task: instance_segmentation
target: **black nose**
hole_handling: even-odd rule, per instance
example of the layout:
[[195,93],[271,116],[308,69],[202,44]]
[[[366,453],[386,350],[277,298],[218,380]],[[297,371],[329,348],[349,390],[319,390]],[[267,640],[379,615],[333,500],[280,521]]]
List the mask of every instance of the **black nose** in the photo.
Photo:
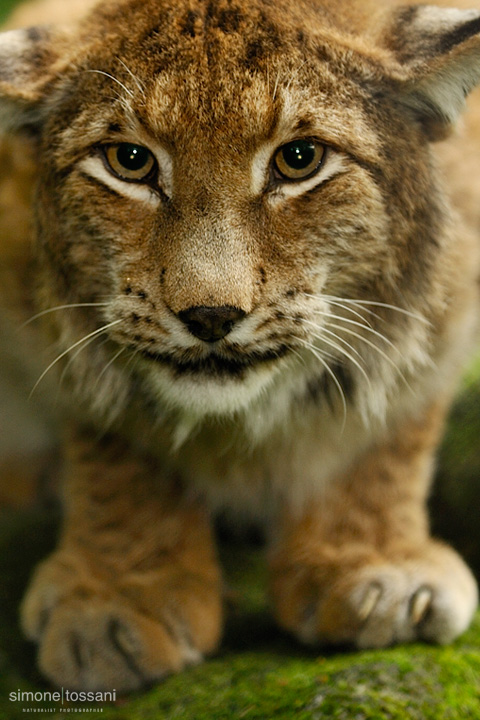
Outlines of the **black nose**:
[[245,312],[237,308],[230,306],[211,307],[203,306],[197,306],[178,313],[178,316],[187,327],[191,334],[200,339],[207,342],[214,342],[220,340],[230,333],[236,323],[245,316]]

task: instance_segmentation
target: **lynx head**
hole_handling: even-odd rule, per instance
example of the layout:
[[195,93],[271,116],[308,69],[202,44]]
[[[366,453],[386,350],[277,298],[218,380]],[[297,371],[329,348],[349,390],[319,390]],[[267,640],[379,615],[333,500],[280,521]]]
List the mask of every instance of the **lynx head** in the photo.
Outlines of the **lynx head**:
[[447,134],[467,94],[480,77],[480,12],[411,7],[379,12],[375,3],[245,0],[115,0],[103,3],[78,25],[66,29],[35,28],[4,33],[0,47],[0,85],[3,123],[10,132],[27,132],[35,139],[38,162],[36,217],[41,302],[45,309],[67,305],[78,306],[48,315],[78,388],[94,402],[121,409],[133,392],[141,393],[161,411],[170,407],[198,416],[235,414],[282,392],[287,401],[359,402],[368,385],[395,388],[399,375],[425,359],[426,326],[417,314],[435,319],[436,259],[445,240],[442,202],[431,171],[429,143]]

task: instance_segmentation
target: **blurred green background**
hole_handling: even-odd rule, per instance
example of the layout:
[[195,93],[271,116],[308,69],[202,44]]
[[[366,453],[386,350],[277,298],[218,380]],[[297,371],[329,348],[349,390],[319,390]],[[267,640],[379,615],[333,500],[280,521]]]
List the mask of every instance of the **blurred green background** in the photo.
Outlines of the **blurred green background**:
[[[0,22],[3,22],[6,18],[8,14],[14,6],[18,4],[18,0],[0,0]],[[69,0],[63,0],[68,3]]]

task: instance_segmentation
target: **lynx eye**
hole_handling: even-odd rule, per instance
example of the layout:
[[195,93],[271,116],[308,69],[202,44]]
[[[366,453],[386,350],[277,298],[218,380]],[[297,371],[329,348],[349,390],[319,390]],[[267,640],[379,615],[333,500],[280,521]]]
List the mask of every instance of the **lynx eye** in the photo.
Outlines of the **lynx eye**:
[[119,143],[108,145],[103,147],[103,151],[106,163],[108,167],[115,175],[128,182],[142,182],[149,179],[156,165],[155,159],[152,153],[148,149],[143,146],[130,143]]
[[286,144],[280,147],[277,151],[274,157],[274,167],[277,172],[283,179],[292,180],[303,180],[308,178],[315,174],[320,167],[324,158],[326,150],[324,146],[316,141],[305,139],[299,139]]

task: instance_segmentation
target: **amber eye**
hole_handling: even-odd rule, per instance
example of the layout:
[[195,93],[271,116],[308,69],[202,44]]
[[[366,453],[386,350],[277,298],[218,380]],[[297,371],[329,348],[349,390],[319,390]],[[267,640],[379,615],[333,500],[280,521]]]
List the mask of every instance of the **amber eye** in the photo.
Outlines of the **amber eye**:
[[104,156],[108,167],[115,175],[128,182],[142,182],[149,179],[156,165],[155,159],[152,153],[146,148],[140,145],[128,143],[120,143],[103,146],[103,150]]
[[315,174],[320,167],[326,151],[323,145],[315,141],[307,139],[299,139],[286,144],[280,147],[277,151],[274,157],[274,166],[279,175],[284,179],[293,180],[304,180]]

